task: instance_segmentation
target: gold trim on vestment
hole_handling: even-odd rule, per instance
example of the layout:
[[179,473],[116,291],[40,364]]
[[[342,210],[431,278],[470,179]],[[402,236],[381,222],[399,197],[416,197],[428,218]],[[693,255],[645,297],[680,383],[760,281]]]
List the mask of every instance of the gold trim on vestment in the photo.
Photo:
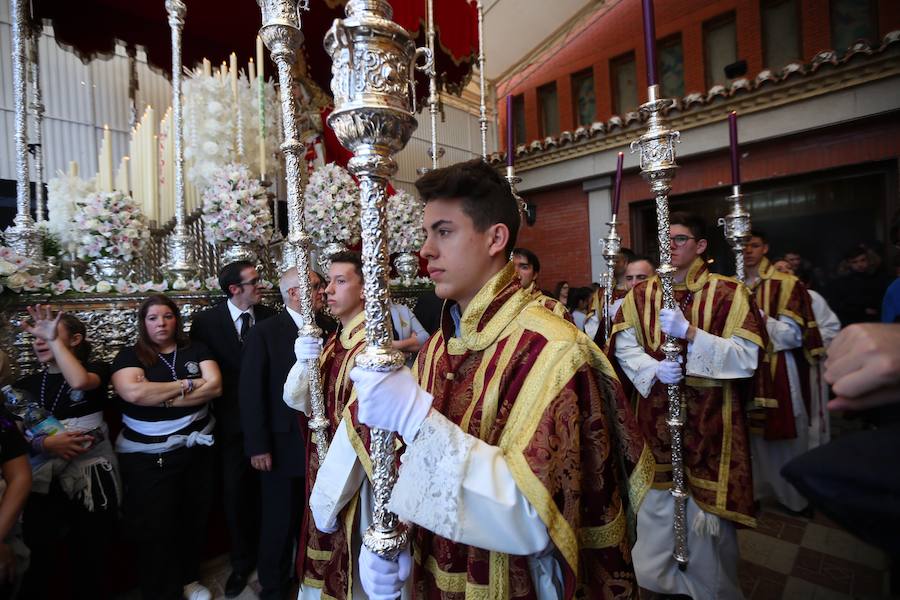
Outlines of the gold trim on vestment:
[[629,500],[635,514],[637,513],[645,497],[647,492],[651,487],[655,477],[656,463],[650,446],[645,441],[640,456],[629,478],[628,485]]
[[327,561],[332,558],[333,552],[328,550],[317,549],[307,546],[306,551],[306,555],[313,560],[323,561]]
[[[479,438],[485,440],[495,421],[500,401],[500,386],[503,379],[501,375],[509,364],[525,330],[520,328],[507,337],[505,346],[498,360],[493,376],[488,383],[484,396],[481,419],[479,429]],[[473,396],[473,407],[476,401]]]
[[503,600],[508,599],[510,595],[509,576],[509,554],[491,551],[489,558],[489,576],[488,597],[492,600]]
[[346,326],[342,327],[340,334],[339,339],[343,347],[348,350],[358,344],[361,340],[365,338],[365,327],[359,327],[359,330],[354,331],[359,325],[364,325],[365,319],[365,312],[361,311],[354,316]]
[[[486,350],[486,351],[475,373],[472,384],[472,393],[471,400],[462,418],[459,426],[464,432],[468,432],[471,419],[475,409],[478,404],[483,392],[486,372],[498,349],[497,344]],[[484,439],[482,435],[481,439]]]
[[723,387],[723,399],[722,414],[723,432],[721,454],[718,475],[718,486],[716,501],[717,509],[724,510],[727,504],[728,492],[728,484],[730,472],[730,463],[732,452],[732,429],[733,425],[732,420],[732,385],[728,384]]
[[[580,541],[582,549],[600,549],[617,546],[625,535],[627,523],[624,508],[620,505],[619,511],[616,517],[610,522],[602,526],[596,527],[582,527],[579,532]],[[637,513],[637,507],[633,510]]]

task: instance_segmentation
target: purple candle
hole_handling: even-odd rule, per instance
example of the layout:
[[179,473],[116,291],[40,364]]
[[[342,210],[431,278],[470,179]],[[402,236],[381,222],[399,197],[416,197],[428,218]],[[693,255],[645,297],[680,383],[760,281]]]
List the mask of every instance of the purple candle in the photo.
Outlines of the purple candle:
[[514,167],[515,155],[515,131],[513,105],[513,96],[509,93],[506,98],[507,132],[507,166]]
[[655,36],[655,22],[653,0],[642,0],[643,10],[643,26],[645,49],[648,86],[658,85],[656,47]]
[[737,114],[733,110],[728,117],[729,129],[730,147],[732,182],[735,186],[740,185],[740,170],[737,127]]
[[621,193],[622,175],[624,155],[623,151],[618,153],[616,174],[612,210],[612,214],[614,219],[618,213],[619,204]]

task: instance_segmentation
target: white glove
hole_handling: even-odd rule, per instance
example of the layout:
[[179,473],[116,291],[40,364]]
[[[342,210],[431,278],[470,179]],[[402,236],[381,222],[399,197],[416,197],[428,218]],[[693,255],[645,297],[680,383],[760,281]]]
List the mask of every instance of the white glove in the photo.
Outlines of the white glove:
[[672,336],[679,339],[686,339],[687,334],[690,324],[684,316],[682,312],[678,307],[674,309],[661,309],[659,317],[661,330],[668,335]]
[[318,360],[323,344],[322,339],[318,337],[306,336],[299,336],[295,341],[295,354],[298,361],[313,360]]
[[295,355],[297,360],[290,370],[283,387],[283,399],[289,407],[302,413],[309,417],[311,413],[309,385],[309,377],[306,367],[306,361],[318,359],[322,346],[322,342],[320,338],[308,336],[300,336],[295,341]]
[[659,381],[664,384],[676,384],[681,382],[684,377],[683,371],[680,363],[678,362],[667,360],[658,361],[656,376]]
[[371,427],[396,432],[408,443],[412,441],[429,412],[433,397],[419,387],[409,368],[405,367],[391,372],[374,372],[355,367],[351,370],[349,375],[354,384],[358,399],[358,417],[361,422]]
[[370,600],[392,600],[399,597],[404,583],[411,573],[411,558],[409,545],[401,551],[396,560],[386,560],[369,551],[363,544],[360,551],[359,568],[359,579]]

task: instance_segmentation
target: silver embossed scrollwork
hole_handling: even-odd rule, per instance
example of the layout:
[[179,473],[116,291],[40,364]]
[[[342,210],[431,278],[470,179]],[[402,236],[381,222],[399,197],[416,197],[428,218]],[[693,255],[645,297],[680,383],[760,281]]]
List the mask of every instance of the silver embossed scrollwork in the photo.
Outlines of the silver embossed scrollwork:
[[617,229],[617,215],[612,213],[611,220],[607,224],[609,228],[607,236],[603,241],[603,256],[606,262],[607,269],[606,280],[604,287],[604,294],[603,315],[605,330],[605,334],[609,339],[612,329],[612,313],[611,308],[613,300],[612,297],[613,290],[617,283],[615,275],[615,264],[621,249],[621,239]]
[[[677,169],[675,161],[675,144],[679,141],[680,133],[669,129],[662,112],[674,103],[671,99],[661,99],[659,85],[648,87],[648,101],[639,108],[647,117],[647,131],[632,143],[632,151],[639,151],[640,165],[643,177],[648,182],[655,197],[660,266],[658,270],[663,293],[663,307],[669,309],[677,308],[674,295],[674,274],[676,269],[671,262],[671,250],[668,195]],[[684,420],[680,386],[670,383],[667,387],[668,410],[667,421],[671,441],[672,483],[671,493],[674,503],[673,531],[675,540],[673,555],[680,569],[686,569],[689,557],[687,544],[686,505],[688,494],[686,490],[682,449]],[[681,347],[677,339],[666,334],[662,348],[667,360],[679,361]]]
[[[321,331],[315,323],[313,307],[313,292],[309,281],[310,263],[309,253],[311,240],[305,229],[304,214],[304,199],[301,190],[301,169],[306,167],[302,162],[303,146],[299,140],[297,117],[297,100],[294,95],[291,74],[291,68],[296,59],[303,37],[297,0],[257,0],[262,12],[262,26],[260,36],[270,52],[278,71],[281,105],[283,142],[281,148],[284,154],[287,195],[288,229],[288,243],[292,246],[297,270],[302,324],[298,331],[298,336],[321,337]],[[325,415],[324,394],[321,383],[317,359],[307,360],[306,369],[310,391],[312,414],[308,424],[312,431],[320,464],[324,460],[328,447],[327,437],[328,421]]]
[[[417,124],[414,114],[413,70],[417,56],[429,57],[429,52],[416,48],[407,31],[392,21],[393,11],[387,0],[350,0],[346,6],[346,19],[336,21],[325,37],[325,47],[332,60],[332,89],[335,107],[328,120],[339,141],[354,154],[347,166],[360,182],[362,246],[366,324],[366,348],[357,356],[356,363],[362,370],[387,371],[400,368],[404,361],[402,354],[391,347],[386,206],[388,180],[398,169],[392,156],[406,145]],[[392,559],[407,544],[407,532],[394,514],[386,509],[396,477],[394,434],[374,428],[371,432],[370,451],[373,467],[373,524],[363,537],[366,547],[380,556]]]
[[719,219],[718,224],[724,227],[724,236],[728,242],[734,254],[735,260],[735,276],[740,281],[745,282],[745,268],[743,250],[745,245],[749,242],[751,235],[751,215],[744,205],[740,185],[732,185],[732,194],[726,198],[731,202],[731,210],[726,216]]
[[29,50],[29,61],[32,97],[30,106],[34,119],[35,130],[34,135],[34,160],[36,184],[35,189],[35,220],[39,223],[45,220],[45,205],[43,181],[44,177],[44,164],[42,131],[45,108],[42,98],[42,90],[40,82],[39,45],[41,30],[36,24],[31,30]]
[[166,0],[165,4],[171,35],[172,59],[172,102],[174,161],[175,227],[168,239],[168,262],[163,269],[174,278],[189,278],[195,276],[198,270],[195,259],[194,242],[185,224],[186,216],[184,174],[183,125],[182,63],[181,42],[186,10],[186,4],[181,0]]
[[479,126],[481,139],[482,155],[483,160],[487,160],[487,134],[488,128],[486,88],[485,80],[484,27],[483,29],[484,15],[483,4],[481,0],[477,0],[476,4],[478,27],[479,49],[478,61],[479,69],[479,95],[480,99],[479,112]]

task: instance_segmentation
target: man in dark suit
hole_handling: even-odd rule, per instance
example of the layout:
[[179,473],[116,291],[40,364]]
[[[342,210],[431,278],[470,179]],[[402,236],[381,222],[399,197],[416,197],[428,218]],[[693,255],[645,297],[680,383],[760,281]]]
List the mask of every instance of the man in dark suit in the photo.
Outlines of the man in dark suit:
[[228,298],[223,302],[194,316],[190,333],[192,339],[201,341],[210,349],[222,372],[223,395],[212,403],[216,421],[215,440],[221,458],[223,485],[223,500],[227,526],[231,542],[231,574],[225,585],[225,595],[230,598],[240,595],[256,563],[259,519],[259,487],[255,471],[251,469],[244,450],[244,438],[241,426],[238,390],[242,352],[245,338],[253,326],[276,314],[274,310],[260,304],[262,287],[260,277],[252,262],[238,261],[226,265],[219,274],[219,285]]
[[[296,360],[294,346],[301,321],[299,279],[295,268],[291,268],[280,279],[280,289],[286,310],[251,330],[244,345],[239,394],[246,452],[253,467],[260,472],[262,509],[258,567],[259,580],[262,587],[260,598],[264,600],[283,600],[289,589],[292,544],[296,539],[304,507],[305,441],[307,431],[306,418],[300,413],[288,407],[283,400],[283,388],[289,372]],[[309,278],[314,291],[321,290],[321,281],[315,273],[310,273]]]

